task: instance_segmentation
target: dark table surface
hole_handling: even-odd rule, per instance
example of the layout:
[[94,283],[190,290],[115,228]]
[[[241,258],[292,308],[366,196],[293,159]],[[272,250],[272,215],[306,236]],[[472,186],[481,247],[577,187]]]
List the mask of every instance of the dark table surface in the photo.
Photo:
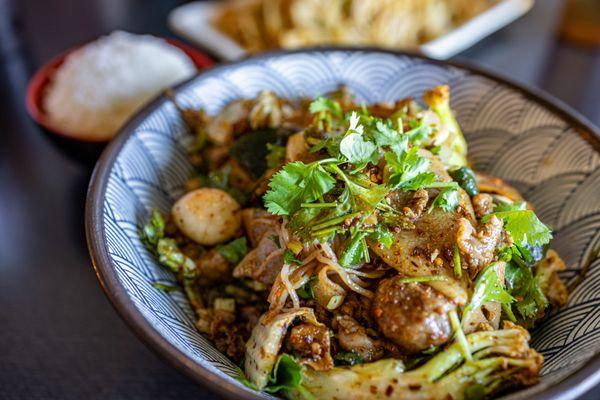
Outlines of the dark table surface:
[[[58,52],[116,29],[160,35],[171,35],[166,26],[166,14],[180,2],[176,1],[124,0],[0,0],[0,399],[212,399],[217,397],[186,378],[158,358],[129,331],[104,296],[93,272],[86,248],[83,223],[83,214],[86,190],[92,163],[82,163],[55,143],[29,119],[23,107],[26,84],[33,71]],[[531,13],[458,56],[484,65],[526,83],[546,90],[569,104],[600,126],[600,50],[582,48],[556,39],[562,4],[561,0],[540,0]],[[599,388],[595,388],[581,399],[598,399]]]

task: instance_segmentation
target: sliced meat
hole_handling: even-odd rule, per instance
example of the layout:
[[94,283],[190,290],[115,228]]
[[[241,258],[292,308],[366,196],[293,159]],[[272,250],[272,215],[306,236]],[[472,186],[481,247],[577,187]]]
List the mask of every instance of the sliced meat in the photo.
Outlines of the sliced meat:
[[371,314],[371,308],[372,302],[370,298],[358,294],[354,292],[350,292],[347,296],[343,304],[336,310],[339,314],[346,315],[354,319],[364,326],[374,327],[373,320]]
[[301,131],[294,134],[289,137],[286,145],[285,158],[286,163],[297,161],[301,161],[307,163],[317,160],[319,156],[315,153],[311,153],[308,145],[305,138],[305,131]]
[[545,258],[537,265],[536,272],[540,278],[540,286],[544,294],[553,306],[558,307],[564,306],[568,300],[568,290],[558,275],[558,272],[565,269],[565,264],[556,251],[549,249]]
[[330,333],[328,328],[323,325],[316,325],[308,323],[302,323],[293,327],[289,333],[285,341],[286,350],[300,358],[300,363],[309,366],[315,370],[320,371],[326,371],[334,368],[334,363],[330,353]]
[[230,280],[231,272],[231,266],[227,260],[219,253],[215,249],[211,249],[195,262],[199,273],[197,281],[198,285],[204,287],[226,282]]
[[235,268],[233,272],[233,277],[238,278],[250,278],[254,280],[268,285],[272,285],[279,274],[283,265],[283,259],[284,249],[278,248],[274,242],[268,237],[263,237],[256,248],[250,251]]
[[244,192],[248,192],[252,190],[255,186],[256,182],[252,176],[243,168],[240,165],[234,158],[229,158],[228,164],[231,168],[231,172],[229,178],[229,182],[231,186],[240,190]]
[[519,192],[513,187],[501,179],[496,177],[479,172],[476,172],[476,179],[479,190],[482,193],[488,193],[500,195],[505,197],[512,201],[519,200],[523,200],[523,198]]
[[488,222],[481,224],[476,230],[468,219],[462,218],[458,220],[457,244],[462,258],[467,263],[471,277],[476,276],[479,271],[484,267],[490,264],[494,258],[496,250],[502,239],[503,225],[503,221],[494,215],[492,215]]
[[491,195],[485,193],[481,193],[473,196],[472,201],[475,214],[478,219],[480,219],[485,216],[492,213],[494,208],[493,199]]
[[413,192],[394,191],[385,198],[389,205],[400,212],[400,217],[398,221],[397,229],[413,229],[415,224],[426,208],[429,200],[429,194],[427,190],[421,188]]
[[448,314],[452,310],[456,310],[456,305],[440,293],[428,285],[413,282],[409,283],[402,282],[400,275],[381,281],[376,291],[372,309],[372,314],[384,336],[409,353],[417,353],[430,347],[445,343],[451,337],[452,331]]
[[215,170],[221,167],[226,163],[229,158],[229,145],[215,145],[211,146],[207,146],[202,153],[205,160],[206,160],[207,166],[210,171]]
[[246,129],[247,125],[247,119],[250,109],[248,100],[238,100],[230,103],[222,109],[223,110],[209,120],[206,127],[208,137],[211,142],[218,145],[230,144],[234,139],[234,135]]
[[[442,275],[448,278],[447,281],[431,282],[430,285],[458,304],[464,304],[468,299],[469,280],[465,273],[460,279],[455,277],[452,260],[454,247],[456,243],[459,219],[465,218],[469,221],[475,221],[469,196],[460,188],[459,193],[459,206],[452,212],[447,212],[436,207],[430,212],[424,212],[419,218],[412,229],[402,229],[393,233],[393,242],[389,249],[373,241],[368,241],[371,250],[375,253],[387,264],[393,267],[403,276],[421,276]],[[438,195],[431,190],[429,194],[430,198]]]
[[368,335],[367,330],[354,319],[345,315],[336,317],[335,324],[337,327],[337,338],[339,345],[343,350],[357,354],[365,362],[369,362],[377,360],[383,357],[385,351],[384,342]]
[[262,209],[254,208],[249,208],[242,210],[242,220],[245,231],[252,247],[256,247],[262,239],[273,235],[278,236],[281,223],[281,217],[273,215]]

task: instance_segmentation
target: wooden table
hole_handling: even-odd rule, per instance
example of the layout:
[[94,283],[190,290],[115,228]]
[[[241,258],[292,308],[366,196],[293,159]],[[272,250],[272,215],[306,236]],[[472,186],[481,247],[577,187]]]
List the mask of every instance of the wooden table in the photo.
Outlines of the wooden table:
[[[169,36],[165,21],[167,12],[177,5],[179,1],[121,0],[0,0],[0,399],[30,400],[71,399],[212,399],[216,397],[191,381],[160,360],[133,335],[116,314],[103,294],[90,265],[84,238],[83,215],[86,188],[91,172],[90,164],[77,161],[58,146],[29,119],[23,107],[25,86],[33,71],[49,58],[67,48],[116,29]],[[540,0],[534,10],[525,17],[459,56],[485,65],[528,84],[545,89],[571,105],[600,126],[600,51],[583,49],[557,40],[556,33],[561,2],[557,0]],[[597,388],[582,398],[589,400],[598,398]]]

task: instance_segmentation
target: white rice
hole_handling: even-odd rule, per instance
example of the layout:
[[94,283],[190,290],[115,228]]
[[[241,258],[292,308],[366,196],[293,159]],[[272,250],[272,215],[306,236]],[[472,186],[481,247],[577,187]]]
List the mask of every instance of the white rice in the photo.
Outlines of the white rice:
[[44,108],[53,127],[74,137],[95,140],[107,140],[113,137],[121,127],[139,107],[165,89],[195,74],[194,63],[179,49],[170,45],[163,40],[149,35],[136,35],[120,31],[116,31],[71,53],[51,79],[51,83],[44,99]]

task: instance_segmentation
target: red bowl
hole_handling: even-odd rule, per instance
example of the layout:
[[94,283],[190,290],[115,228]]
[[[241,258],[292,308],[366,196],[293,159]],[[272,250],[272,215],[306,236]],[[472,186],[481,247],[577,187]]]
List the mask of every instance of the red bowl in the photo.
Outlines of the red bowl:
[[[26,108],[31,118],[37,123],[48,131],[61,136],[65,138],[80,142],[99,143],[104,143],[108,141],[89,138],[80,139],[59,130],[52,126],[43,109],[43,99],[46,87],[49,83],[52,75],[63,63],[66,57],[72,52],[81,46],[77,46],[66,51],[60,54],[42,66],[31,78],[28,85],[26,95]],[[168,38],[164,38],[165,41],[183,51],[192,61],[198,70],[204,69],[213,65],[214,61],[203,53],[180,41]]]

